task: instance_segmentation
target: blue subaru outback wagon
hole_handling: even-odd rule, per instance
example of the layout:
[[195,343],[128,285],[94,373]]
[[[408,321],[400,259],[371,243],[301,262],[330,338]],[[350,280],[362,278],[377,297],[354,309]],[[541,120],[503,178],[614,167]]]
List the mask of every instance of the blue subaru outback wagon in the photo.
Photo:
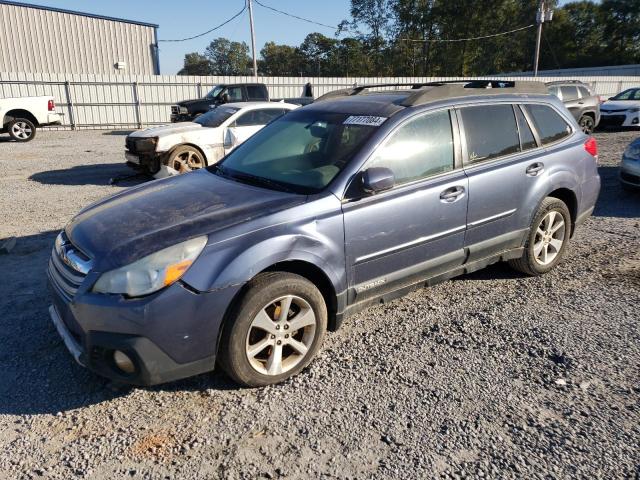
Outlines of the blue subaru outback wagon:
[[80,364],[117,381],[148,386],[209,371],[219,364],[237,383],[254,387],[275,383],[300,372],[318,351],[326,331],[337,329],[349,315],[370,305],[391,300],[415,288],[430,285],[502,260],[528,275],[542,275],[558,265],[577,226],[592,213],[599,191],[596,142],[583,133],[559,99],[547,94],[544,84],[533,82],[472,81],[468,82],[358,87],[334,92],[269,124],[217,164],[190,174],[149,183],[100,201],[82,210],[57,237],[47,271],[52,295],[51,318],[69,350]]

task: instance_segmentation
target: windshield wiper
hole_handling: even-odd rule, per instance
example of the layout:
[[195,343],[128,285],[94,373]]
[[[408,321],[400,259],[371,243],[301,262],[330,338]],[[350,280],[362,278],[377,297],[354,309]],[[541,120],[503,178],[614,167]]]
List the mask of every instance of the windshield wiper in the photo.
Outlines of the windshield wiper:
[[238,180],[245,183],[254,185],[259,186],[264,186],[272,189],[289,192],[290,193],[296,193],[294,190],[286,186],[279,182],[262,177],[242,172],[227,173],[227,171],[226,175],[230,178]]

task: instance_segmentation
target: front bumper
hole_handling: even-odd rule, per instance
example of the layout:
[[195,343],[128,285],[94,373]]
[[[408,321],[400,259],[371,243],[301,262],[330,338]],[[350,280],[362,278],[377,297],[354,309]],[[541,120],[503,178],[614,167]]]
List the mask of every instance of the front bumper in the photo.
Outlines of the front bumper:
[[630,186],[640,188],[640,160],[630,159],[623,156],[622,162],[620,166],[619,176],[621,183]]
[[601,111],[600,121],[599,126],[604,127],[640,127],[640,112],[616,112],[611,114]]
[[126,165],[137,171],[142,171],[152,175],[158,172],[160,169],[162,161],[162,156],[156,153],[150,154],[145,154],[133,153],[127,150],[126,149],[124,154]]
[[[138,299],[127,299],[119,295],[96,294],[88,291],[97,278],[90,272],[72,297],[59,286],[60,278],[49,269],[48,274],[52,303],[50,310],[51,318],[67,348],[78,363],[103,376],[119,382],[145,386],[168,382],[213,370],[219,335],[225,312],[239,288],[231,287],[208,293],[197,293],[178,282],[156,293]],[[112,357],[116,350],[123,352],[133,360],[135,371],[127,374],[118,368]]]

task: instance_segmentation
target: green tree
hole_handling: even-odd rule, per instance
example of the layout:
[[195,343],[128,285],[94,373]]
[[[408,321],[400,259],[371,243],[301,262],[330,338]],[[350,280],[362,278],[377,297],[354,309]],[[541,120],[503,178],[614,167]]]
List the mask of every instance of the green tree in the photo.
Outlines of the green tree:
[[178,75],[191,75],[204,76],[213,74],[213,68],[210,61],[204,56],[195,52],[193,53],[189,53],[185,55],[184,64],[183,68],[178,73]]
[[231,41],[225,38],[217,38],[210,43],[205,50],[204,56],[211,62],[213,75],[246,75],[250,74],[251,64],[251,58],[249,55],[249,46],[244,42]]
[[299,48],[301,54],[306,60],[304,74],[312,76],[331,76],[336,72],[335,55],[335,48],[338,43],[338,41],[316,32],[306,36]]
[[297,76],[305,71],[304,57],[299,48],[286,45],[278,45],[273,42],[267,42],[260,52],[261,59],[259,62],[259,70],[263,75],[278,76]]

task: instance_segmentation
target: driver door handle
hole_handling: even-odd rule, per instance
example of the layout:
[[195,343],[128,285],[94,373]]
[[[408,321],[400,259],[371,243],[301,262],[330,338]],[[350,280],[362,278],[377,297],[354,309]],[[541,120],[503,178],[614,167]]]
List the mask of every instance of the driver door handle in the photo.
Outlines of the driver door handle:
[[443,203],[452,203],[459,199],[463,195],[465,191],[464,187],[460,186],[455,186],[446,189],[440,193],[440,198]]

